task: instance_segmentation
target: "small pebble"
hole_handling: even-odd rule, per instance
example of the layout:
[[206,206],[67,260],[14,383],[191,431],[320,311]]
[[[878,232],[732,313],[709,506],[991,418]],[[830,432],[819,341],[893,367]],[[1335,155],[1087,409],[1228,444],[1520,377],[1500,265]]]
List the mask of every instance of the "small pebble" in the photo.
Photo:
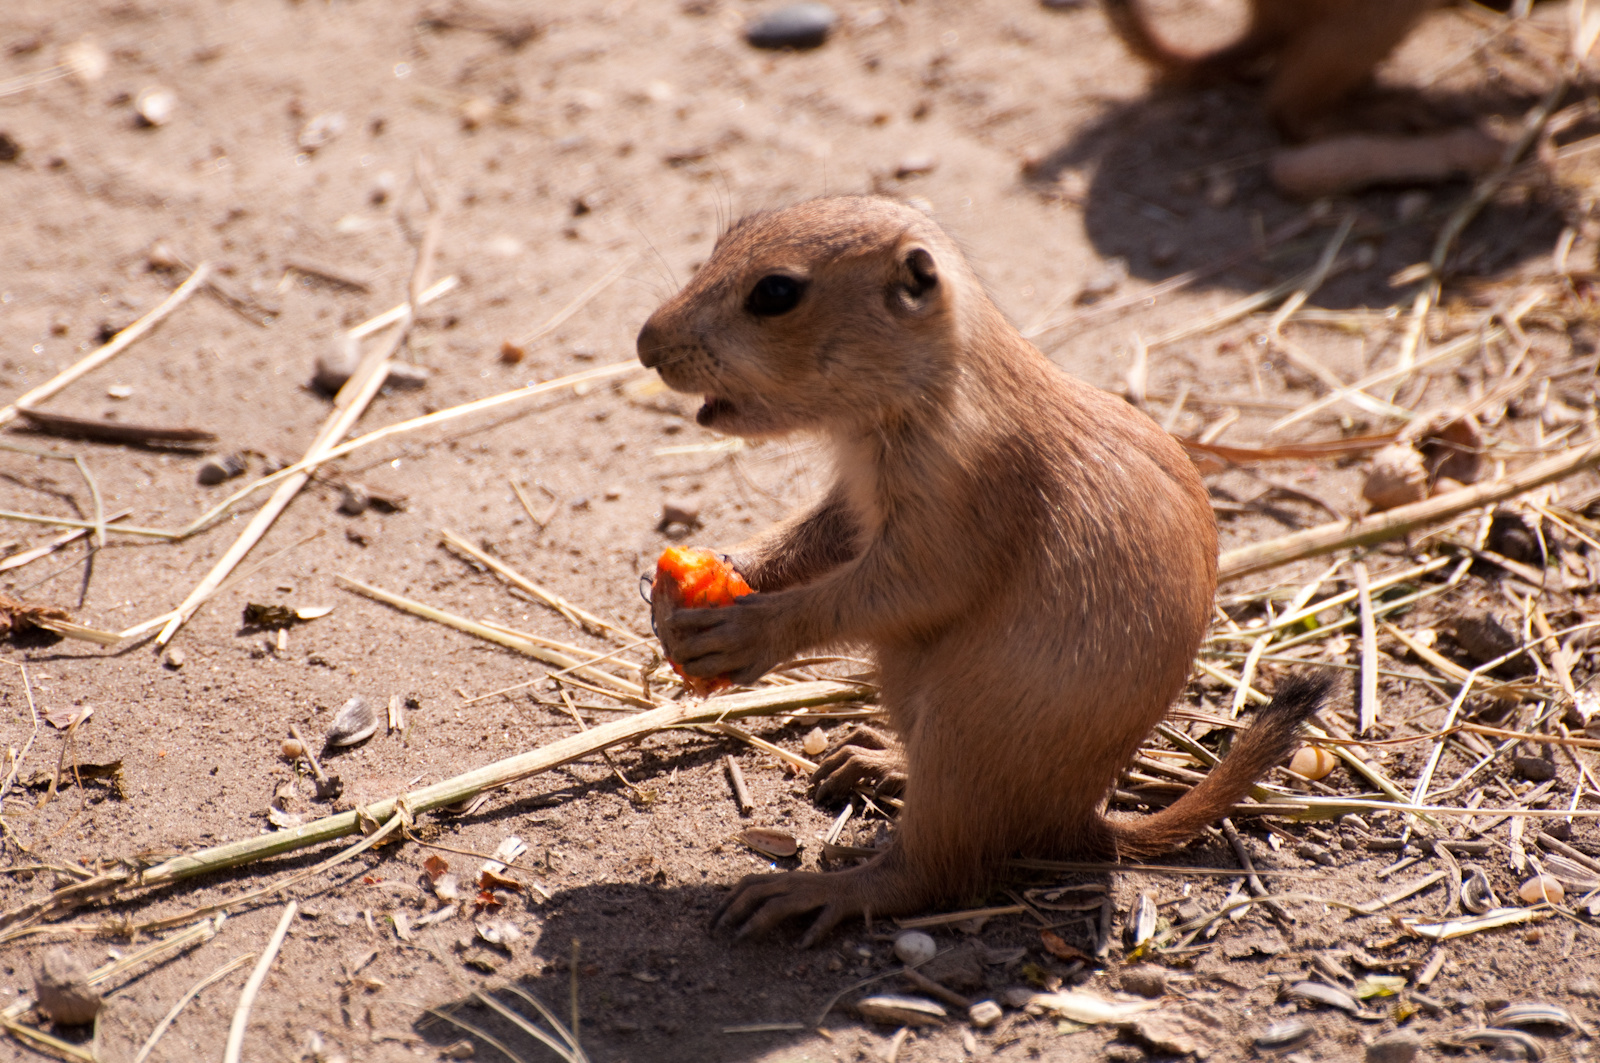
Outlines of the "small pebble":
[[304,745],[299,741],[295,739],[284,739],[281,746],[283,757],[288,760],[293,761],[298,759],[304,755],[305,751]]
[[365,512],[371,503],[370,493],[360,484],[344,484],[341,488],[341,500],[337,511],[348,516],[357,516]]
[[241,454],[231,454],[210,458],[201,465],[196,475],[197,482],[203,486],[214,486],[244,473],[247,469],[247,463]]
[[1141,964],[1130,967],[1123,971],[1120,978],[1120,989],[1147,998],[1154,999],[1165,995],[1167,988],[1167,972],[1159,967]]
[[662,508],[662,514],[655,529],[670,538],[681,538],[699,529],[702,525],[698,508],[665,501]]
[[330,143],[344,132],[347,124],[344,114],[337,112],[325,112],[310,119],[301,130],[297,139],[298,146],[305,152],[314,152]]
[[177,107],[177,97],[171,90],[158,86],[152,86],[141,91],[135,99],[134,108],[140,125],[151,127],[158,127],[169,123]]
[[1515,625],[1509,616],[1503,618],[1493,610],[1457,617],[1453,626],[1453,634],[1457,643],[1475,662],[1482,663],[1498,658],[1515,649],[1521,644],[1521,639],[1510,630]]
[[1366,1045],[1365,1058],[1366,1063],[1412,1063],[1422,1048],[1422,1041],[1415,1033],[1405,1030],[1398,1030],[1381,1037]]
[[1402,194],[1396,202],[1396,219],[1403,223],[1408,222],[1422,215],[1431,204],[1431,196],[1426,191],[1414,190]]
[[80,1026],[93,1022],[101,1006],[100,996],[87,984],[87,971],[76,955],[63,946],[55,946],[44,951],[36,977],[34,992],[38,1008],[56,1023],[65,1026]]
[[107,394],[109,398],[116,400],[125,400],[131,397],[134,393],[134,387],[127,385],[112,385],[107,387]]
[[1308,841],[1296,844],[1295,853],[1303,858],[1321,866],[1333,866],[1337,861],[1330,851],[1323,847]]
[[1544,564],[1544,552],[1541,546],[1540,538],[1519,513],[1505,508],[1493,512],[1487,543],[1488,549],[1512,560],[1538,566]]
[[1396,443],[1384,447],[1374,455],[1362,493],[1375,513],[1426,499],[1428,475],[1423,456],[1408,444]]
[[838,15],[829,7],[823,3],[805,2],[782,7],[755,21],[746,28],[745,36],[748,43],[754,47],[766,49],[809,49],[821,46],[838,22]]
[[1547,900],[1556,904],[1561,903],[1564,897],[1564,889],[1560,882],[1552,876],[1544,875],[1536,875],[1523,882],[1518,890],[1518,895],[1525,903],[1534,904]]
[[802,746],[803,750],[807,756],[818,756],[828,748],[828,737],[822,728],[819,726],[814,728],[804,736]]
[[1338,762],[1336,757],[1327,750],[1317,746],[1307,745],[1297,750],[1290,761],[1289,770],[1309,780],[1319,780],[1331,773]]
[[937,166],[937,160],[931,155],[915,155],[904,158],[897,164],[894,175],[898,179],[902,180],[915,176],[923,175],[932,172]]
[[15,163],[23,151],[20,145],[9,132],[0,131],[0,163]]
[[911,966],[922,964],[932,959],[937,952],[937,944],[931,936],[919,931],[905,931],[895,937],[894,944],[895,955],[905,964]]
[[1513,757],[1513,764],[1516,772],[1521,778],[1534,782],[1543,782],[1556,778],[1556,767],[1553,761],[1542,757],[1522,756]]
[[969,1009],[968,1014],[969,1020],[973,1026],[980,1028],[987,1028],[999,1021],[1003,1014],[1001,1007],[992,1000],[985,1000],[974,1004]]
[[62,65],[66,67],[77,80],[84,84],[91,84],[100,80],[106,73],[109,67],[110,57],[104,49],[90,39],[82,39],[67,46],[62,53]]
[[172,647],[165,651],[163,658],[163,663],[166,668],[174,671],[179,670],[185,665],[186,655],[182,648]]

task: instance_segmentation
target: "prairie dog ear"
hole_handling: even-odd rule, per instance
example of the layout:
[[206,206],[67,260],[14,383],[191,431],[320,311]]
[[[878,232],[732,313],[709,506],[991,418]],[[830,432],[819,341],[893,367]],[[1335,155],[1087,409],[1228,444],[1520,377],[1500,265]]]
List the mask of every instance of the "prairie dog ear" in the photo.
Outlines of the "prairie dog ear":
[[939,271],[932,252],[921,244],[911,244],[900,248],[892,295],[894,300],[903,310],[916,311],[924,309],[938,298],[940,284]]

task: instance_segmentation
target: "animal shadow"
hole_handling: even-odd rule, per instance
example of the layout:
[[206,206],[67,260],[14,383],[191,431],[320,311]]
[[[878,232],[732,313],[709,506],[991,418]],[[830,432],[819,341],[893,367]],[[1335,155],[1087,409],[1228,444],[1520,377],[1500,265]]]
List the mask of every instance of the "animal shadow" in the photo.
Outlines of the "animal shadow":
[[[1272,153],[1285,145],[1261,113],[1259,92],[1245,85],[1197,91],[1157,91],[1133,101],[1110,103],[1099,117],[1025,171],[1024,182],[1042,195],[1081,209],[1087,236],[1102,257],[1124,261],[1129,275],[1155,282],[1234,260],[1195,281],[1195,287],[1253,291],[1311,267],[1326,242],[1327,232],[1304,224],[1309,216],[1329,224],[1352,209],[1358,221],[1347,249],[1354,267],[1335,272],[1316,295],[1317,305],[1340,309],[1393,303],[1403,295],[1387,282],[1396,271],[1428,259],[1437,231],[1472,188],[1465,179],[1419,188],[1379,188],[1314,206],[1288,198],[1271,186],[1267,166]],[[1446,271],[1458,278],[1491,277],[1551,252],[1573,198],[1535,163],[1522,168],[1458,239]],[[1494,116],[1516,120],[1534,103],[1531,97],[1487,93],[1471,96],[1423,96],[1388,90],[1354,100],[1341,118],[1351,132],[1394,134],[1439,131]],[[1303,230],[1296,237],[1273,240],[1288,227]]]
[[[848,924],[808,951],[792,947],[804,925],[799,921],[768,938],[741,942],[711,927],[726,890],[709,885],[670,886],[648,882],[596,884],[562,891],[531,913],[541,928],[505,951],[476,942],[461,958],[496,965],[506,987],[493,992],[495,1001],[560,1040],[529,998],[539,1001],[561,1025],[569,1027],[575,953],[580,1045],[591,1063],[737,1063],[769,1058],[784,1047],[814,1042],[818,1025],[842,1032],[858,1023],[848,1006],[865,994],[914,992],[892,973],[900,967],[892,952],[893,923]],[[975,935],[947,927],[930,931],[943,954],[933,962],[976,955],[961,991],[976,1001],[991,997],[1008,985],[1026,984],[1024,964],[1066,971],[1068,964],[1044,952],[1036,926],[1013,917],[988,923]],[[429,1043],[441,1048],[463,1039],[476,1041],[479,1057],[487,1057],[482,1034],[489,1034],[526,1059],[555,1058],[513,1019],[475,995],[437,1004],[416,1023],[416,1032]],[[1063,927],[1060,934],[1069,942],[1092,948],[1089,928]],[[476,1034],[440,1017],[441,1012],[478,1029]],[[885,975],[863,989],[857,984],[876,975]],[[894,1027],[875,1030],[886,1040]]]

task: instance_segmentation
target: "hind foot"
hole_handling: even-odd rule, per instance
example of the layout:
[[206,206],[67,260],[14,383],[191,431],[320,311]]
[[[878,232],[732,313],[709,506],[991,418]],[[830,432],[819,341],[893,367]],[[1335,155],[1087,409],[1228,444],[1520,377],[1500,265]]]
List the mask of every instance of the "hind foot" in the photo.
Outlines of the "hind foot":
[[820,805],[836,804],[846,800],[858,789],[878,797],[898,796],[904,789],[906,782],[905,757],[897,740],[865,726],[857,728],[822,760],[812,778],[815,802]]
[[805,949],[846,919],[856,916],[893,916],[917,910],[927,899],[915,878],[896,867],[892,851],[863,866],[840,872],[790,872],[781,874],[744,876],[736,885],[718,913],[716,927],[734,930],[738,939],[769,932],[785,920],[821,909],[798,943]]

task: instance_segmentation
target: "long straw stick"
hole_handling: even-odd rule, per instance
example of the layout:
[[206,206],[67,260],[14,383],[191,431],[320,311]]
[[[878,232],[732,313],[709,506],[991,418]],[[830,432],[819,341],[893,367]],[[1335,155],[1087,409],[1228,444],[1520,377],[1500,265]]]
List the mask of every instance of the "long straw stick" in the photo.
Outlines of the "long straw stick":
[[223,1063],[240,1063],[243,1041],[255,999],[281,947],[290,925],[298,909],[298,902],[291,900],[287,905],[278,924],[245,985],[232,1020],[223,1058]]
[[208,280],[211,266],[203,261],[181,285],[151,311],[113,336],[111,340],[47,382],[25,393],[9,405],[0,409],[0,426],[16,419],[21,410],[52,396],[76,380],[111,360],[153,328],[186,300]]
[[334,447],[314,458],[310,456],[241,488],[198,518],[180,533],[184,538],[197,533],[219,517],[234,504],[258,490],[388,438],[558,390],[642,370],[643,366],[634,358],[625,361],[604,365],[552,380],[512,390],[386,426]]
[[[861,698],[863,691],[860,685],[821,680],[792,686],[676,703],[595,726],[586,731],[423,788],[365,806],[360,814],[385,822],[402,802],[414,815],[457,803],[486,789],[502,787],[618,745],[638,740],[660,730],[764,715]],[[229,843],[199,853],[177,857],[144,872],[137,881],[144,886],[160,886],[204,872],[231,867],[354,834],[360,830],[358,812],[352,811],[317,820],[299,827]]]
[[[203,580],[189,594],[157,636],[156,645],[166,645],[178,629],[227,577],[232,570],[265,534],[272,524],[310,478],[310,472],[306,471],[285,479],[263,507],[254,515],[244,531]],[[386,380],[390,357],[403,340],[407,330],[403,321],[388,342],[375,348],[364,357],[361,365],[336,398],[334,413],[313,442],[306,459],[319,459],[348,433]]]
[[1295,561],[1347,548],[1368,545],[1402,536],[1414,530],[1511,497],[1580,472],[1600,462],[1600,442],[1591,442],[1527,467],[1503,479],[1461,489],[1353,521],[1329,523],[1273,539],[1223,552],[1219,560],[1219,582],[1239,578]]

